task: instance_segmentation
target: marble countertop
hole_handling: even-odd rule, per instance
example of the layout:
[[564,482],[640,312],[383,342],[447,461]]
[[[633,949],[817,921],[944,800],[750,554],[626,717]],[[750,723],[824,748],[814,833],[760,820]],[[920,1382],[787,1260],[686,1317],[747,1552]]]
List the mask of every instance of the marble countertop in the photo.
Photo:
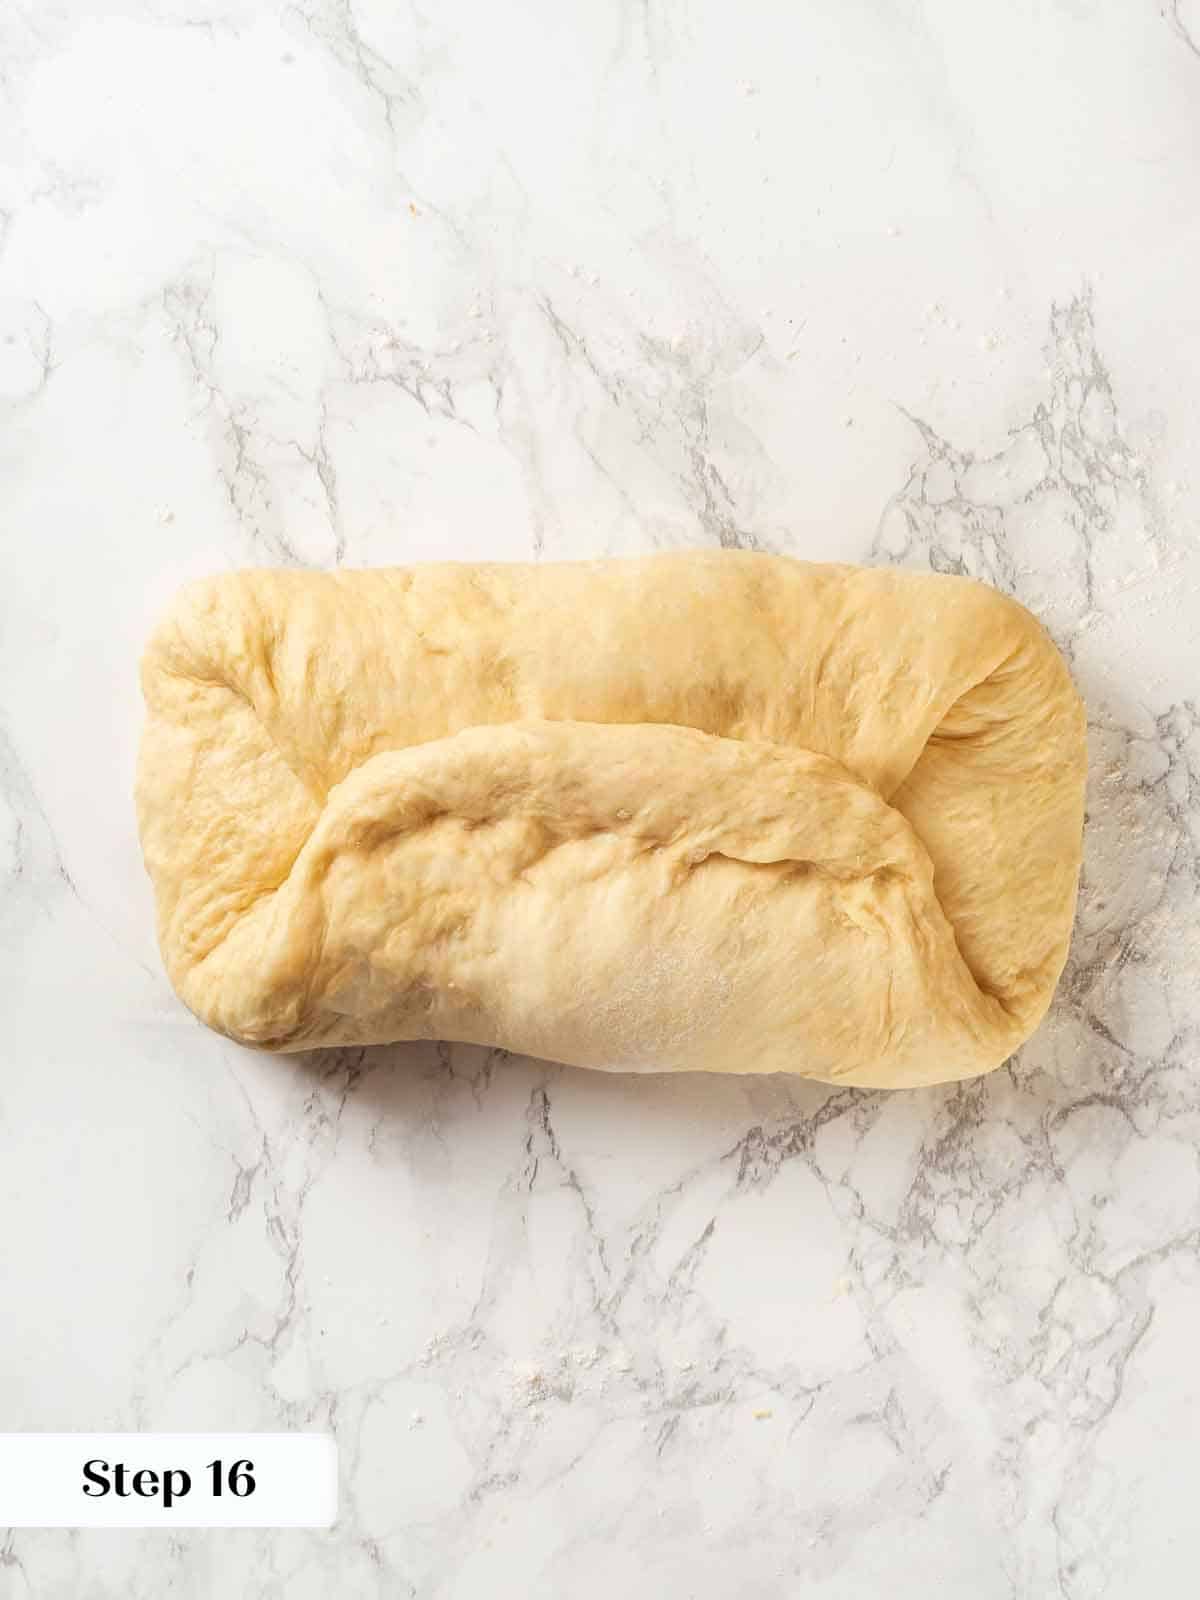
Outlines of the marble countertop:
[[[333,1532],[0,1533],[0,1600],[393,1600],[944,1597],[1121,1600],[1190,1592],[1200,1552],[1194,1502],[1200,1443],[1200,923],[1200,564],[1196,373],[1200,370],[1200,7],[1195,0],[722,4],[720,0],[387,4],[380,0],[137,0],[118,6],[59,0],[0,18],[0,487],[4,510],[0,643],[0,1429],[332,1429],[342,1452],[342,1518]],[[379,564],[438,557],[550,558],[727,545],[982,575],[1036,609],[1068,655],[1090,712],[1091,778],[1084,882],[1073,956],[1050,1018],[1014,1062],[980,1082],[891,1096],[760,1077],[624,1080],[452,1045],[277,1060],[234,1047],[191,1021],[162,976],[131,806],[139,644],[166,597],[188,576],[248,564]]]

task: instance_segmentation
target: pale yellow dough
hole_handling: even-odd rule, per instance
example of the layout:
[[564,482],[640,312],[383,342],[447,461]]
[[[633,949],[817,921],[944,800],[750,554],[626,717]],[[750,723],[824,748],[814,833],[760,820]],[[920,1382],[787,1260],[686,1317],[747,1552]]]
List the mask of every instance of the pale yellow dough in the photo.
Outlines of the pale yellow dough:
[[1019,604],[969,579],[821,565],[741,552],[690,552],[630,560],[539,565],[447,565],[327,574],[251,570],[189,585],[152,638],[142,666],[147,710],[136,788],[142,846],[156,893],[161,949],[174,986],[199,1018],[235,1039],[278,1050],[432,1037],[476,1041],[599,1069],[792,1072],[829,1081],[895,1087],[965,1078],[1000,1065],[1043,1017],[1066,957],[1080,864],[1085,764],[1084,716],[1061,657]]

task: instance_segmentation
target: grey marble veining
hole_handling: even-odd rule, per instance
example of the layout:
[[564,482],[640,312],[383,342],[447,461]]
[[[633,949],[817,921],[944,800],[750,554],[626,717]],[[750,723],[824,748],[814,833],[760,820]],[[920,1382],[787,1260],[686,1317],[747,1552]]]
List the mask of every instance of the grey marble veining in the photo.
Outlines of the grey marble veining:
[[[0,1428],[332,1428],[342,1451],[342,1518],[333,1533],[0,1533],[0,1600],[221,1600],[658,1596],[1123,1600],[1190,1593],[1200,1548],[1192,1507],[1200,1432],[1200,919],[1200,479],[1197,474],[1200,11],[1093,0],[1001,7],[590,0],[579,7],[147,0],[127,6],[15,6],[0,24],[0,478],[5,506],[0,602]],[[191,1022],[161,975],[130,805],[140,643],[159,605],[186,576],[238,565],[587,556],[715,544],[977,574],[1031,605],[1068,655],[1090,712],[1091,768],[1083,891],[1071,960],[1047,1023],[1006,1069],[968,1085],[887,1096],[762,1077],[621,1079],[451,1044],[275,1060],[237,1049]]]

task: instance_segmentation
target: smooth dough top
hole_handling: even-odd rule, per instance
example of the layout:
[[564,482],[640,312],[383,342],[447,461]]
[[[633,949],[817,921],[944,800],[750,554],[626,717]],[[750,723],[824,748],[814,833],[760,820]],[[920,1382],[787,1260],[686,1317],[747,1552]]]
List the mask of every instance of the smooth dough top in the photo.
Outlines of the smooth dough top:
[[141,841],[157,899],[160,944],[173,985],[199,1018],[234,1038],[278,1051],[431,1037],[474,1041],[606,1070],[784,1072],[858,1085],[907,1086],[968,1077],[1000,1065],[1042,1018],[1067,955],[1081,855],[1085,753],[1084,713],[1059,653],[1023,607],[971,579],[826,565],[742,552],[685,552],[637,559],[549,564],[445,564],[328,574],[251,570],[189,584],[149,642],[141,672],[147,711],[136,784]]

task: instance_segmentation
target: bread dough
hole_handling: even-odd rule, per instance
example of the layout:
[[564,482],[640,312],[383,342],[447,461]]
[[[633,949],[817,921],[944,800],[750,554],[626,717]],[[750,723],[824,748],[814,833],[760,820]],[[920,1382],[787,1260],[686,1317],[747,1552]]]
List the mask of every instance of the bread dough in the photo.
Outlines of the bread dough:
[[540,565],[448,564],[326,574],[252,570],[190,584],[152,637],[142,665],[147,713],[136,786],[141,842],[156,894],[160,943],[173,985],[198,1017],[232,1038],[277,1051],[430,1037],[472,1041],[606,1070],[782,1072],[859,1085],[908,1086],[969,1077],[1000,1065],[1043,1017],[1066,957],[1080,864],[1085,766],[1084,717],[1061,656],[1019,604],[970,579],[807,563],[743,552],[688,552],[637,559]]

